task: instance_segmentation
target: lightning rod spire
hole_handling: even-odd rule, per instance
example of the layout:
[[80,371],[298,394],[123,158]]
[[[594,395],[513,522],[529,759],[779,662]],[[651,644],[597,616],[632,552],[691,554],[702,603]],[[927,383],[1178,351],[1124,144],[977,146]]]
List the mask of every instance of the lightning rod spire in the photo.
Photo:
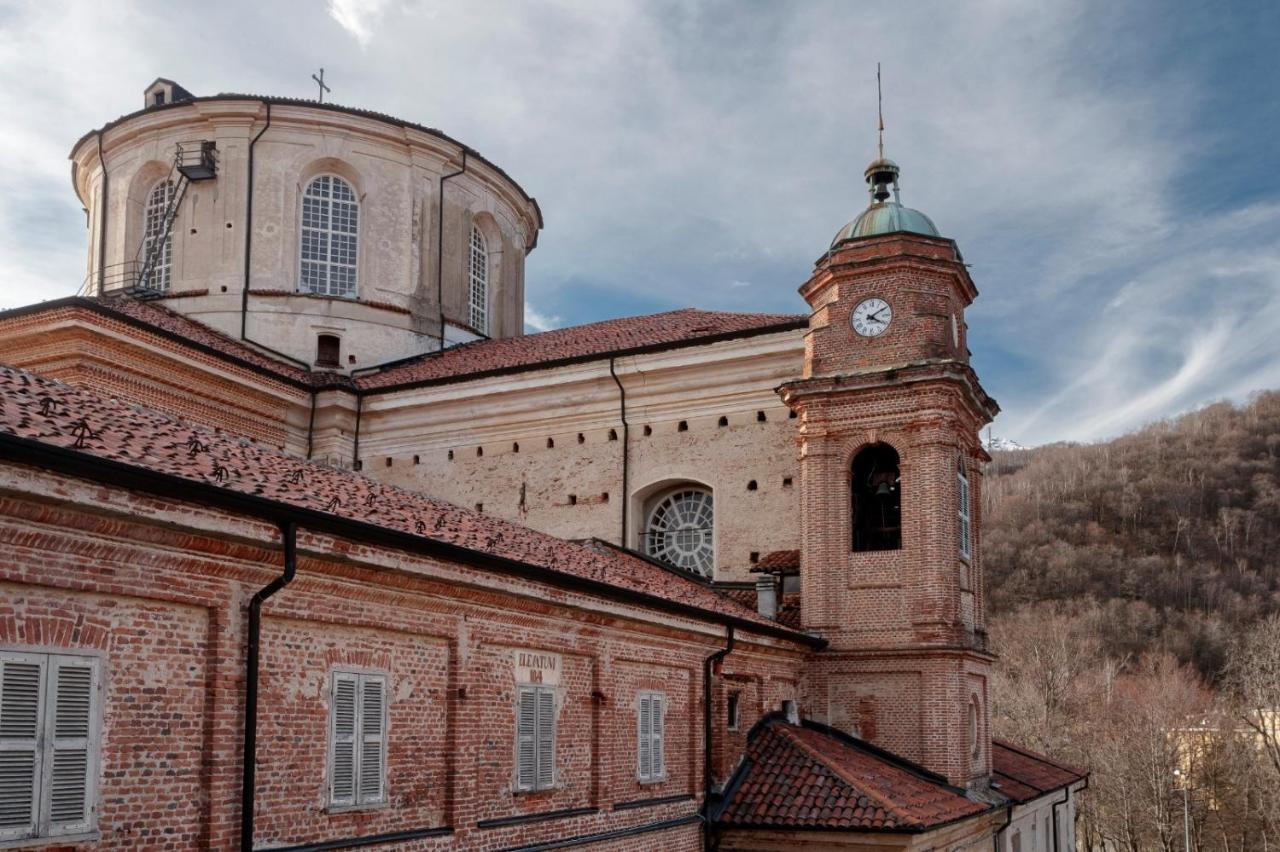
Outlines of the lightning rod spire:
[[881,64],[877,61],[877,91],[878,113],[878,154],[880,159],[884,158],[883,138],[884,126],[882,103],[881,68]]

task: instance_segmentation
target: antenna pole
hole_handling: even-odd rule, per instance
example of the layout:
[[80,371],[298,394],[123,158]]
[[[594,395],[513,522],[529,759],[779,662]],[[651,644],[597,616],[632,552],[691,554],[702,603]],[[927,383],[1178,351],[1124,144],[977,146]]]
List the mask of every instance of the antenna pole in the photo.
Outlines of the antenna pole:
[[880,160],[884,158],[883,139],[884,126],[882,104],[881,69],[881,65],[877,61],[877,90],[878,112],[878,151]]

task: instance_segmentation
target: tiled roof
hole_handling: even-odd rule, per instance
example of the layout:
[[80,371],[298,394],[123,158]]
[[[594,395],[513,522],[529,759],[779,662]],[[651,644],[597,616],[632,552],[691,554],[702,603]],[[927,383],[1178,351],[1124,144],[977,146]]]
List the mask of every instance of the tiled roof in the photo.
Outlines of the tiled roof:
[[745,759],[731,782],[716,820],[724,826],[902,831],[919,831],[985,812],[991,806],[967,798],[962,790],[948,785],[945,780],[835,730],[809,722],[797,727],[776,716],[768,717],[752,731]]
[[1001,793],[1019,803],[1029,801],[1047,793],[1084,780],[1089,774],[1085,771],[1062,763],[1002,740],[992,740],[992,785]]
[[[316,464],[223,432],[189,425],[167,415],[8,367],[0,366],[0,434],[10,435],[192,482],[413,536],[436,541],[573,578],[694,607],[713,616],[758,624],[775,633],[782,628],[699,582],[641,559],[577,544],[376,481],[352,472]],[[0,444],[0,457],[8,451]]]
[[808,319],[801,315],[713,312],[688,308],[657,314],[623,318],[516,337],[470,342],[415,358],[356,379],[362,389],[386,388],[405,384],[445,382],[479,375],[538,368],[568,362],[598,358],[613,354],[657,348],[692,345],[756,333],[803,328]]
[[797,593],[784,595],[778,609],[776,620],[781,624],[793,629],[800,630],[802,626],[801,607],[801,595]]
[[769,552],[760,558],[752,570],[758,572],[768,572],[793,569],[800,569],[800,550],[780,550]]

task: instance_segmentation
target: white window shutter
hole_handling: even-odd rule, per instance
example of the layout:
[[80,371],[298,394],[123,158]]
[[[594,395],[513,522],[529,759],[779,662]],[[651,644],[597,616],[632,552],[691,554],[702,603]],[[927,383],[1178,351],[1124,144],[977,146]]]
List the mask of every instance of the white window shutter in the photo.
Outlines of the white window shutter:
[[652,776],[651,750],[650,745],[651,738],[652,696],[647,693],[641,693],[639,699],[637,742],[638,758],[638,775],[641,780],[649,780]]
[[664,750],[664,699],[662,695],[653,695],[651,699],[651,751],[652,777],[657,780],[665,775]]
[[354,805],[356,801],[356,746],[358,677],[352,673],[334,672],[332,694],[331,765],[330,770],[331,804],[338,806]]
[[360,679],[360,745],[358,802],[362,804],[384,802],[386,738],[386,679],[380,675],[362,675]]
[[41,809],[41,825],[50,836],[84,833],[91,828],[93,807],[92,794],[96,770],[94,756],[97,686],[97,667],[94,661],[81,657],[53,656],[50,660],[48,679],[49,698],[46,702],[45,758],[43,788],[46,792]]
[[41,655],[0,654],[0,840],[20,839],[35,836],[38,828],[42,758],[39,736],[44,713],[41,698],[46,657]]
[[554,693],[550,688],[537,689],[537,789],[548,789],[554,785],[555,760],[555,720]]
[[516,789],[521,790],[534,790],[537,778],[536,744],[535,740],[537,711],[536,690],[530,687],[522,687],[518,690],[517,713],[517,724]]
[[958,511],[959,520],[960,552],[962,556],[969,557],[971,553],[971,503],[969,482],[963,468],[958,473],[959,506]]

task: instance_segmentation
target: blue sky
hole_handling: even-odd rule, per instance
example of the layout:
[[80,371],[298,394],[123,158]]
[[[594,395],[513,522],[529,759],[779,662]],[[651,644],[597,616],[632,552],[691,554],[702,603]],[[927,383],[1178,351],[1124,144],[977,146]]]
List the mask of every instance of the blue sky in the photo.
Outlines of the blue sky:
[[907,3],[804,2],[415,2],[411,0],[317,0],[305,3],[0,2],[0,272],[0,306],[72,294],[85,274],[86,223],[69,183],[68,150],[81,133],[140,106],[141,89],[157,75],[173,78],[199,95],[231,90],[311,97],[310,73],[323,64],[337,102],[376,109],[444,129],[507,168],[542,204],[547,226],[527,269],[528,317],[539,328],[691,305],[726,310],[803,311],[796,291],[835,232],[867,203],[860,172],[875,152],[875,62],[884,63],[887,152],[903,167],[903,201],[928,213],[961,246],[982,295],[969,314],[975,366],[1004,409],[995,431],[1023,443],[1100,439],[1214,400],[1280,386],[1280,59],[1280,5],[1272,3],[1127,3],[1068,0]]

